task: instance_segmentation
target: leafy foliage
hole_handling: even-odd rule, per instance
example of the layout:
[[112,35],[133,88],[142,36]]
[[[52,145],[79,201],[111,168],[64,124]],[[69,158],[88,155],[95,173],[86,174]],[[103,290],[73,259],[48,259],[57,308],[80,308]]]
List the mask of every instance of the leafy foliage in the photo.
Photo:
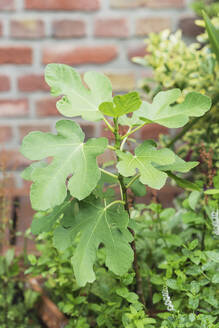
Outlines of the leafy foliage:
[[[180,97],[180,91],[176,89],[158,94],[152,104],[142,103],[140,110],[141,101],[138,94],[134,92],[121,96],[115,96],[112,103],[104,101],[109,95],[109,83],[106,77],[97,73],[87,73],[84,78],[90,90],[83,86],[79,76],[72,68],[65,65],[49,64],[46,70],[46,80],[51,87],[53,95],[65,94],[65,99],[58,103],[58,108],[64,108],[65,115],[70,116],[82,115],[86,119],[92,107],[85,107],[93,103],[95,110],[91,114],[100,113],[99,109],[105,114],[114,116],[114,128],[104,119],[107,125],[114,134],[115,138],[115,149],[119,159],[117,167],[121,177],[113,175],[122,190],[121,201],[108,202],[108,196],[103,193],[104,182],[98,185],[101,175],[97,162],[97,156],[103,153],[107,146],[107,138],[91,139],[84,143],[84,133],[75,122],[68,120],[62,120],[56,123],[57,134],[38,132],[32,132],[24,138],[21,149],[22,154],[32,160],[39,160],[24,171],[23,177],[33,181],[30,194],[32,206],[35,209],[48,212],[37,214],[32,225],[32,233],[48,232],[57,225],[54,235],[54,241],[57,247],[62,251],[69,247],[74,239],[79,236],[80,242],[72,259],[75,274],[78,284],[82,286],[95,280],[95,275],[93,269],[97,250],[103,243],[106,249],[106,266],[115,273],[121,275],[128,271],[133,260],[133,255],[130,245],[132,241],[132,234],[128,231],[129,219],[125,200],[126,187],[122,177],[131,177],[139,169],[139,183],[146,184],[153,188],[159,189],[164,186],[167,176],[164,171],[176,170],[182,172],[187,172],[198,163],[186,163],[168,149],[156,150],[156,144],[152,141],[146,141],[135,149],[135,156],[123,150],[121,142],[125,141],[132,132],[132,125],[136,126],[136,122],[131,122],[131,129],[127,135],[120,136],[118,129],[118,118],[126,113],[135,112],[129,120],[135,120],[135,116],[146,119],[142,126],[152,121],[168,126],[175,127],[183,126],[188,120],[188,116],[201,116],[210,108],[211,103],[208,97],[195,93],[188,94],[183,104],[175,106],[169,106]],[[71,207],[76,205],[71,196],[79,201],[77,215]],[[52,162],[48,165],[41,161],[53,156]],[[92,192],[101,199],[90,198],[86,199]],[[124,210],[118,203],[123,203]],[[104,173],[111,175],[108,171]],[[131,180],[128,185],[132,184]]]
[[103,102],[112,102],[112,87],[108,78],[97,72],[88,72],[84,74],[84,81],[89,88],[88,90],[82,82],[79,73],[69,66],[62,64],[49,64],[46,69],[45,74],[45,80],[51,88],[51,92],[53,96],[65,95],[57,103],[57,109],[65,116],[70,117],[81,116],[85,119],[93,121],[103,118],[98,109],[99,105]]
[[[71,239],[75,238],[77,233],[81,232],[80,241],[74,253],[72,260],[75,276],[79,285],[83,286],[88,282],[93,282],[95,279],[93,268],[96,256],[96,250],[102,242],[104,244],[106,253],[106,266],[116,274],[121,275],[127,272],[130,267],[133,260],[133,253],[129,243],[133,240],[132,236],[127,228],[129,220],[128,214],[121,205],[116,204],[112,206],[106,204],[106,200],[102,200],[91,198],[83,201],[80,205],[79,212],[69,223],[68,229],[60,227],[57,228],[54,233],[54,243],[59,249],[61,244],[61,250],[63,250],[62,242],[68,240],[68,236],[70,235],[70,246],[71,244]],[[69,243],[65,243],[65,247],[67,247]]]
[[21,149],[23,155],[32,160],[41,160],[50,156],[54,157],[52,163],[45,167],[35,167],[31,174],[31,178],[34,182],[31,189],[31,200],[33,208],[39,210],[46,210],[62,203],[67,196],[66,180],[70,174],[74,175],[68,180],[68,188],[72,196],[78,199],[82,199],[89,195],[96,186],[100,176],[100,172],[96,162],[96,157],[105,151],[107,144],[106,138],[91,139],[84,144],[84,134],[78,125],[74,122],[67,120],[61,120],[56,125],[58,134],[54,135],[50,133],[37,132],[33,132],[28,135],[24,139]]
[[[185,206],[181,220],[172,220],[176,213],[174,209],[164,209],[157,203],[148,206],[129,201],[130,190],[140,196],[145,194],[145,185],[158,189],[163,187],[168,176],[187,184],[183,179],[175,176],[172,172],[188,173],[198,162],[186,162],[168,148],[157,148],[155,141],[149,140],[137,145],[134,151],[129,145],[130,135],[151,122],[174,128],[182,127],[188,122],[189,118],[202,116],[210,109],[211,101],[207,96],[193,92],[189,93],[180,104],[176,104],[181,94],[180,89],[175,89],[158,93],[151,104],[141,101],[139,95],[135,92],[112,98],[111,87],[107,78],[98,73],[91,72],[85,74],[84,79],[88,88],[83,85],[77,71],[65,65],[50,64],[46,70],[46,79],[54,95],[65,95],[57,105],[60,112],[69,117],[79,116],[93,120],[102,119],[114,136],[115,143],[109,146],[105,138],[89,139],[85,144],[83,132],[75,122],[68,120],[60,120],[56,126],[57,134],[34,132],[25,137],[20,151],[29,159],[37,161],[24,171],[23,177],[32,181],[31,198],[33,208],[41,211],[35,214],[31,231],[43,239],[51,239],[58,253],[50,246],[41,258],[30,257],[33,266],[26,273],[37,273],[39,268],[50,274],[49,283],[58,285],[58,303],[61,309],[70,316],[69,327],[108,327],[142,328],[168,327],[169,321],[180,325],[182,322],[198,324],[209,316],[209,322],[214,328],[215,315],[216,295],[209,286],[207,299],[202,277],[203,273],[210,277],[210,282],[217,283],[218,277],[211,275],[215,268],[216,246],[209,238],[209,210],[207,202],[199,215],[195,212],[203,189],[188,183],[190,189],[194,190]],[[163,285],[176,292],[173,302],[176,313],[167,313],[164,304],[160,299]],[[97,156],[103,153],[106,148],[112,151],[116,159],[113,163],[98,167]],[[128,124],[129,128],[125,133],[118,124]],[[41,161],[49,157],[53,158],[51,164]],[[199,287],[194,284],[194,277],[198,277]],[[194,298],[201,289],[199,302]],[[113,117],[112,123],[104,115]],[[212,201],[212,207],[217,202],[217,198]],[[197,309],[197,317],[191,316]],[[198,317],[199,312],[203,314],[203,318]],[[201,233],[207,229],[206,235]],[[197,247],[197,253],[193,252]]]
[[[202,193],[195,192],[190,194],[184,201],[178,200],[178,210],[171,208],[163,209],[160,204],[153,203],[148,206],[141,204],[135,204],[131,211],[131,217],[136,226],[136,244],[146,298],[148,315],[144,313],[136,295],[133,291],[135,287],[134,273],[132,271],[120,277],[103,267],[106,255],[104,248],[100,249],[97,255],[96,269],[97,279],[92,285],[88,284],[79,289],[70,263],[71,256],[78,244],[78,239],[63,252],[57,252],[53,246],[51,233],[44,233],[39,236],[37,248],[42,254],[39,258],[34,260],[32,266],[27,272],[38,275],[40,273],[47,278],[45,285],[53,300],[57,303],[61,310],[70,316],[69,327],[110,327],[121,328],[156,327],[175,328],[188,326],[189,327],[218,328],[219,324],[218,317],[218,299],[217,295],[218,285],[218,265],[215,251],[218,247],[218,240],[213,235],[210,218],[205,218],[205,210],[202,203]],[[168,287],[170,297],[176,312],[167,312],[162,297],[162,290],[165,283]],[[204,251],[201,243],[205,231]]]
[[194,0],[191,5],[194,11],[200,16],[202,16],[203,9],[204,10],[205,10],[207,14],[211,17],[214,17],[218,15],[219,11],[219,5],[217,0]]
[[219,32],[211,22],[209,18],[205,12],[203,12],[203,16],[205,23],[206,28],[208,35],[212,50],[213,50],[215,54],[218,61],[219,61]]
[[[216,122],[219,120],[218,112],[219,106],[219,98],[218,93],[219,87],[218,83],[219,79],[219,67],[215,56],[209,48],[208,33],[198,36],[199,44],[198,42],[187,45],[182,39],[182,34],[180,30],[175,33],[166,30],[158,34],[150,34],[146,41],[147,45],[147,55],[143,58],[133,58],[134,61],[144,66],[150,66],[153,70],[153,77],[149,79],[144,79],[141,84],[144,90],[149,94],[149,98],[153,98],[160,90],[172,90],[172,88],[179,88],[183,91],[181,95],[177,100],[177,106],[182,106],[184,97],[194,92],[199,92],[204,95],[211,96],[213,105],[211,111],[207,114],[193,126],[193,129],[189,129],[184,136],[179,139],[185,142],[179,150],[180,155],[189,160],[199,160],[200,154],[200,145],[203,144],[208,149],[215,149],[213,156],[214,166],[219,167],[219,163],[217,153],[219,147],[218,138],[218,126]],[[218,28],[219,24],[219,19],[216,17],[212,19],[212,24]],[[163,137],[162,142],[165,145],[169,143],[169,137]],[[199,21],[198,24],[204,27],[204,21]],[[196,170],[196,176],[200,174]],[[205,44],[203,47],[203,41]]]
[[35,292],[29,289],[25,289],[25,284],[18,278],[21,273],[21,269],[19,267],[19,258],[15,256],[13,249],[9,249],[4,256],[0,256],[0,324],[1,328],[9,328],[7,327],[16,328],[26,328],[30,327],[37,328],[42,327],[38,321],[38,320],[34,306],[38,298],[38,293]]

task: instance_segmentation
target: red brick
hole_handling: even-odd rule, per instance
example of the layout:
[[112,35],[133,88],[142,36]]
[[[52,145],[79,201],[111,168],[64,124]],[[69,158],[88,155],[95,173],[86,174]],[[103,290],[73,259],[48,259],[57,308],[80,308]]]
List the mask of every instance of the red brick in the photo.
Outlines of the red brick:
[[[112,132],[109,130],[104,122],[101,122],[101,124],[100,133],[101,137],[105,137],[111,140],[111,141],[114,140],[115,140],[115,138]],[[108,119],[109,123],[112,125],[114,124]]]
[[132,58],[135,57],[144,57],[146,54],[146,45],[143,45],[141,42],[141,44],[133,46],[130,46],[128,49],[127,53],[127,57],[128,57],[131,62],[132,60]]
[[139,36],[144,36],[150,33],[157,33],[167,28],[170,28],[171,26],[171,20],[170,18],[158,17],[150,17],[146,18],[141,18],[136,21],[136,35]]
[[15,64],[19,65],[26,64],[31,64],[32,62],[32,48],[31,48],[27,46],[0,46],[0,64]]
[[35,103],[36,108],[36,112],[37,116],[43,117],[50,116],[58,116],[59,114],[58,109],[57,111],[56,106],[57,98],[46,97],[36,101],[36,105]]
[[86,139],[90,138],[95,137],[95,128],[94,124],[86,122],[82,122],[84,123],[79,123],[79,124],[84,132],[85,134],[85,139]]
[[179,21],[179,27],[182,31],[184,35],[191,37],[195,37],[200,34],[204,32],[204,28],[201,27],[196,25],[195,22],[195,21],[197,17],[193,16],[184,16],[186,17],[181,17]]
[[46,91],[49,91],[50,89],[46,82],[45,83],[44,75],[32,74],[27,74],[29,75],[24,75],[19,77],[18,80],[18,89],[23,92]]
[[100,0],[25,0],[25,7],[26,9],[45,10],[79,10],[86,11],[95,10],[99,9],[100,5]]
[[185,0],[111,0],[110,3],[111,7],[116,8],[129,8],[146,7],[159,9],[166,8],[181,8],[185,7]]
[[116,157],[115,152],[112,151],[108,149],[105,149],[107,150],[103,153],[105,154],[100,154],[102,155],[98,156],[98,163],[101,167],[104,163],[111,161],[116,161]]
[[23,140],[24,137],[29,133],[33,131],[51,132],[49,131],[51,131],[51,127],[48,125],[44,125],[34,124],[30,125],[30,124],[27,125],[28,124],[19,126],[19,129],[20,141]]
[[53,36],[57,38],[67,38],[78,37],[82,37],[86,35],[86,29],[85,22],[82,20],[76,20],[64,19],[62,20],[57,20],[53,22]]
[[157,190],[147,187],[147,195],[144,197],[138,198],[138,202],[142,203],[143,202],[146,204],[150,204],[152,199],[154,198],[154,195],[156,195],[158,202],[162,204],[164,208],[172,207],[174,206],[173,201],[173,200],[180,195],[183,191],[182,189],[177,187],[178,186],[172,186],[168,184],[166,184],[161,190]]
[[27,99],[18,99],[14,100],[8,99],[1,99],[0,102],[0,117],[15,117],[26,116],[28,113],[28,103]]
[[44,37],[45,34],[44,29],[44,23],[42,20],[38,19],[24,19],[20,20],[14,19],[10,22],[10,31],[11,37],[16,38],[31,39],[35,39],[39,38]]
[[165,134],[165,135],[169,133],[169,129],[163,126],[156,124],[146,124],[140,131],[140,135],[142,140],[150,139],[154,139],[158,140],[160,134]]
[[0,10],[14,10],[15,7],[14,0],[1,0],[0,3]]
[[3,25],[1,21],[0,24],[0,38],[3,34]]
[[124,91],[122,92],[127,92],[134,89],[136,85],[135,78],[135,77],[133,73],[103,73],[111,80],[113,91],[114,92],[119,92]]
[[8,126],[0,126],[0,141],[1,143],[5,142],[9,142],[12,138],[12,128]]
[[2,92],[9,91],[10,89],[10,80],[8,76],[4,75],[0,75],[0,92]]
[[148,0],[110,0],[110,3],[111,7],[116,8],[135,8],[145,6],[147,5]]
[[75,47],[69,44],[60,44],[58,45],[46,46],[43,50],[43,64],[47,64],[53,62],[60,62],[66,64],[72,65],[89,64],[99,64],[109,62],[117,57],[117,48],[115,45],[91,46],[81,46]]
[[30,161],[23,156],[19,151],[18,149],[4,149],[0,151],[0,157],[4,157],[6,165],[7,165],[7,169],[11,170],[20,169],[24,169],[27,165],[31,164],[31,161]]
[[158,9],[167,8],[184,8],[185,6],[185,0],[147,0],[147,7],[152,8]]
[[128,23],[127,19],[123,18],[100,18],[95,21],[94,33],[96,37],[108,37],[125,38],[129,36],[129,30]]

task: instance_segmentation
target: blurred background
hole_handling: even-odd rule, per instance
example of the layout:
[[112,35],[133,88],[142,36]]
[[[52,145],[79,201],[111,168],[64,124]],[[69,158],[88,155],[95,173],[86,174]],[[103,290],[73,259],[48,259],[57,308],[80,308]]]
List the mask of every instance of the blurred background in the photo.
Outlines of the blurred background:
[[[75,67],[82,73],[88,70],[96,70],[101,71],[108,75],[112,82],[114,93],[124,93],[137,88],[137,84],[140,79],[152,76],[152,69],[140,66],[132,62],[132,57],[138,56],[143,57],[147,51],[144,39],[152,32],[156,33],[168,28],[173,32],[180,28],[187,43],[191,42],[200,31],[200,27],[194,25],[195,14],[190,5],[191,0],[22,0],[0,0],[0,116],[1,174],[4,178],[1,184],[1,197],[7,194],[11,200],[11,205],[9,209],[15,231],[23,232],[29,227],[32,216],[28,195],[30,185],[21,179],[20,173],[29,163],[19,152],[19,147],[24,136],[32,130],[54,131],[55,123],[60,117],[56,109],[56,99],[49,96],[49,89],[44,80],[44,69],[46,64],[54,62],[69,64]],[[140,139],[155,138],[161,133],[168,133],[167,129],[152,125],[148,125],[137,137]],[[105,135],[104,127],[97,123],[83,122],[82,126],[88,137]],[[162,202],[162,192],[165,197],[166,205],[169,205],[174,195],[178,193],[177,187],[167,187],[159,194]],[[16,244],[23,243],[23,238],[11,235],[11,242]]]

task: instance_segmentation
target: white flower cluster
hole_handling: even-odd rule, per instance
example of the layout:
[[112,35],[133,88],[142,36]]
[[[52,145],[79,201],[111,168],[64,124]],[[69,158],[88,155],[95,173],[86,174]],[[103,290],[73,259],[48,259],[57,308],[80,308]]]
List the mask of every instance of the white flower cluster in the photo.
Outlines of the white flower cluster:
[[167,310],[170,311],[175,311],[174,307],[169,295],[168,289],[166,285],[163,286],[162,294],[164,302],[164,303],[167,307]]
[[218,236],[219,234],[219,211],[217,208],[217,211],[212,211],[211,214],[211,219],[213,227],[213,230],[214,234]]

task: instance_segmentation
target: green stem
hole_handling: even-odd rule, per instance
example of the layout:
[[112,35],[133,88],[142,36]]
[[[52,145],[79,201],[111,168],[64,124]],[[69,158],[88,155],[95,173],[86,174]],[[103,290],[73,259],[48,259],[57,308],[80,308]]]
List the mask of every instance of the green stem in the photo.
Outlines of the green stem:
[[139,126],[138,127],[134,129],[129,132],[128,132],[120,138],[122,139],[122,140],[126,138],[130,135],[137,131],[147,124],[149,124],[145,122]]
[[140,176],[140,174],[138,174],[134,177],[133,178],[126,186],[127,190]]
[[100,171],[116,179],[118,179],[118,176],[112,173],[101,168],[100,167]]
[[110,131],[114,133],[114,129],[105,117],[103,117],[103,120],[109,129]]
[[[146,304],[144,294],[142,279],[140,272],[138,263],[136,246],[134,237],[135,235],[133,229],[129,228],[129,230],[133,236],[133,242],[132,240],[131,245],[134,255],[134,257],[133,268],[135,272],[136,282],[136,292],[139,297],[139,299],[144,306],[144,308],[146,308]],[[119,174],[119,179],[123,195],[124,205],[125,210],[128,212],[129,217],[130,219],[130,213],[128,204],[127,189],[125,185],[123,177],[120,175]]]
[[110,145],[108,145],[107,148],[114,151],[116,150],[116,148]]
[[[134,255],[134,257],[133,268],[135,272],[136,282],[136,292],[139,297],[139,299],[144,306],[144,309],[146,306],[143,288],[142,279],[139,268],[138,263],[136,247],[134,236],[134,232],[130,227],[129,230],[132,233],[133,237],[133,242],[132,240],[131,245]],[[120,183],[120,187],[121,195],[124,205],[124,207],[128,214],[130,219],[130,214],[128,202],[127,192],[127,188],[125,184],[123,176],[119,173],[118,178],[118,179]],[[121,137],[119,134],[118,125],[118,120],[116,117],[114,120],[115,129],[114,127],[115,144],[115,148],[119,150],[121,146],[120,144],[122,139],[126,139]]]
[[[120,151],[123,151],[124,146],[128,138],[128,136],[126,136],[123,140],[120,147]],[[131,132],[131,127],[129,128],[127,133]]]
[[110,208],[112,206],[116,204],[120,204],[124,205],[126,203],[124,201],[120,200],[116,200],[106,206],[104,210],[106,210]]

